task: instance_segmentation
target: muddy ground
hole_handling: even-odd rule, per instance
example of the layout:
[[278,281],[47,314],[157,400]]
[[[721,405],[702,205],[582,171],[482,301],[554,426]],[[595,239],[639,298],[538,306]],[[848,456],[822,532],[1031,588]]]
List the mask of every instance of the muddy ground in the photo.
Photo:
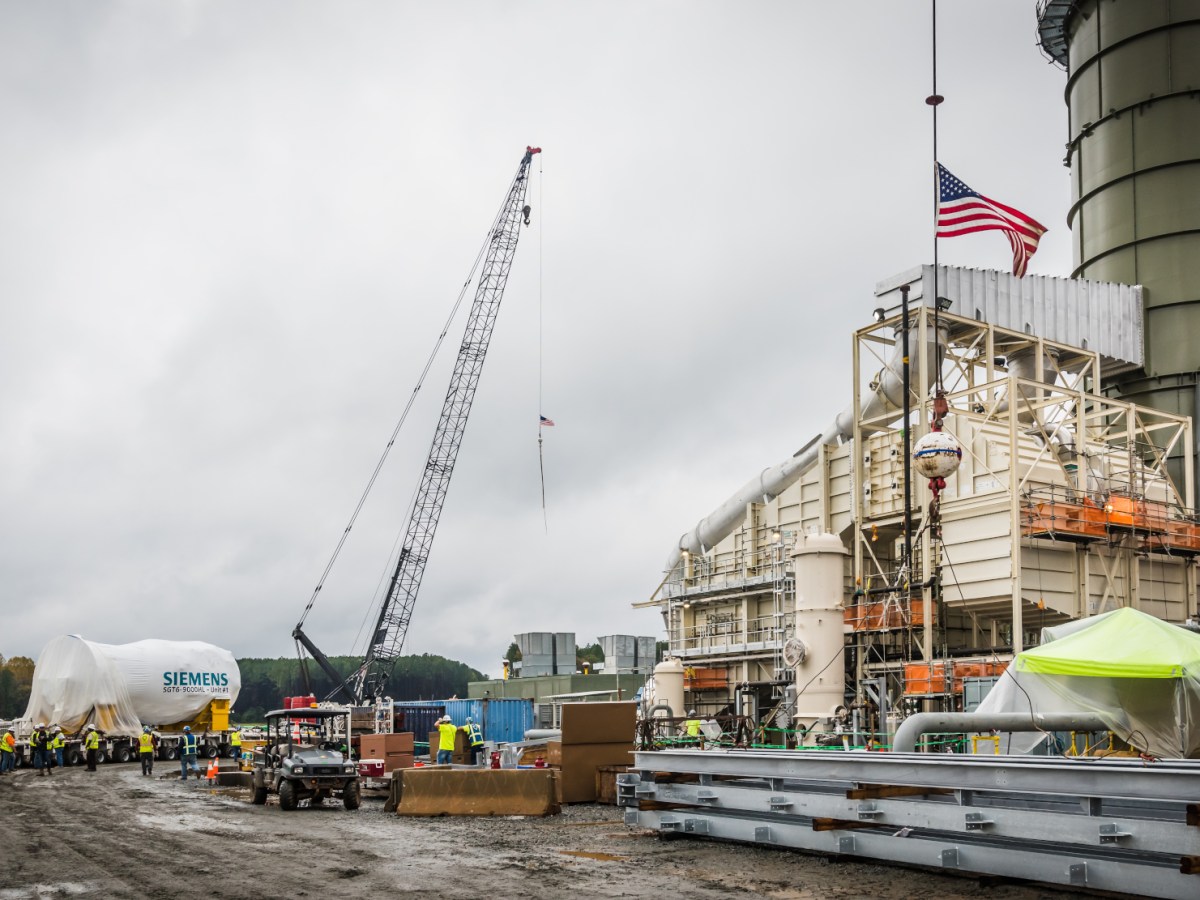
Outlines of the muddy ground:
[[403,818],[383,813],[383,800],[365,800],[362,809],[349,813],[338,805],[283,813],[273,796],[265,808],[251,805],[247,790],[209,788],[203,781],[180,782],[168,763],[158,763],[154,777],[143,777],[136,765],[103,765],[96,774],[74,767],[41,779],[28,769],[0,776],[0,900],[41,897],[101,896],[114,898],[267,897],[342,898],[420,894],[427,898],[689,897],[712,898],[745,895],[778,898],[913,898],[1019,900],[1060,896],[1054,891],[1019,885],[1000,885],[928,872],[827,860],[794,852],[686,839],[666,839],[625,826],[616,807],[590,805],[566,806],[562,815],[543,819]]

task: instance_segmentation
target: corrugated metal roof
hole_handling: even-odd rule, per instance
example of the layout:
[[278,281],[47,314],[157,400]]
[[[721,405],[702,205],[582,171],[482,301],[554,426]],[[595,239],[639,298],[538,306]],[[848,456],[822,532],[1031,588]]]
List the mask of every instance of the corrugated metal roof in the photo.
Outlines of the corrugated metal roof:
[[[1035,275],[1019,278],[1007,272],[939,265],[936,295],[951,300],[950,312],[1023,333],[1038,335],[1048,340],[1098,352],[1106,375],[1142,366],[1144,360],[1143,339],[1143,287],[1089,280]],[[933,265],[923,265],[876,284],[875,295],[886,308],[900,303],[899,286],[910,284],[910,303],[915,304],[935,296]]]

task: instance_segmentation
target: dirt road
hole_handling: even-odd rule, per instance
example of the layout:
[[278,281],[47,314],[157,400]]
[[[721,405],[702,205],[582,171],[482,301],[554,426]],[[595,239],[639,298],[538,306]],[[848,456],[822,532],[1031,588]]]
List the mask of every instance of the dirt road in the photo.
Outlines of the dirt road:
[[94,775],[75,767],[41,779],[28,769],[0,777],[0,899],[88,896],[123,898],[396,896],[560,898],[565,896],[718,898],[744,894],[775,898],[914,898],[1014,900],[1060,896],[1053,891],[1008,885],[981,887],[978,882],[931,873],[838,862],[786,851],[660,837],[625,827],[616,807],[567,806],[561,816],[545,819],[401,818],[383,813],[381,800],[366,800],[360,810],[348,813],[339,805],[284,813],[272,799],[266,807],[252,806],[245,791],[211,788],[199,781],[180,782],[167,764],[159,763],[154,777],[142,777],[137,766],[105,765]]

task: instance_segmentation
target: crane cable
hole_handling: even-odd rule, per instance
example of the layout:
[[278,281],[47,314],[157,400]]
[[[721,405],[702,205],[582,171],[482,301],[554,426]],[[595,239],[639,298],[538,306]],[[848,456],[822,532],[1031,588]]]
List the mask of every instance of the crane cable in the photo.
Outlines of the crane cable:
[[542,250],[544,230],[544,188],[542,160],[539,154],[538,203],[539,227],[538,232],[539,243],[538,258],[538,432],[538,457],[544,530],[548,535],[543,447],[543,325],[543,254]]
[[483,242],[472,266],[470,272],[461,289],[425,363],[418,380],[390,437],[344,530],[297,624],[303,625],[325,583],[390,452],[442,345],[481,263],[495,231],[495,221]]

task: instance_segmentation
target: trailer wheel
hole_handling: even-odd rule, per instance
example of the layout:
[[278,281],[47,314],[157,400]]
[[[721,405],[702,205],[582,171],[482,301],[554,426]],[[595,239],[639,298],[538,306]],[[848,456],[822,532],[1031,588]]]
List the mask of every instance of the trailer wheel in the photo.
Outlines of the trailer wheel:
[[360,784],[355,780],[343,790],[342,797],[344,806],[346,810],[355,810],[359,808],[361,800]]
[[209,759],[217,758],[219,754],[219,747],[214,744],[206,744],[202,749],[203,756]]
[[227,757],[231,759],[238,759],[240,756],[240,748],[231,745],[227,749]]
[[97,764],[107,763],[110,759],[108,752],[105,748],[102,747],[97,749],[96,754],[96,760]]
[[83,754],[77,749],[72,748],[66,752],[65,761],[68,766],[77,766],[83,763]]
[[166,749],[165,754],[165,759],[171,761],[177,760],[179,757],[179,751],[178,747],[171,747]]
[[115,748],[113,755],[114,761],[118,763],[126,763],[130,762],[132,755],[129,747],[122,745]]
[[298,799],[295,786],[292,782],[284,780],[279,787],[279,794],[280,808],[287,811],[296,809],[298,804]]

